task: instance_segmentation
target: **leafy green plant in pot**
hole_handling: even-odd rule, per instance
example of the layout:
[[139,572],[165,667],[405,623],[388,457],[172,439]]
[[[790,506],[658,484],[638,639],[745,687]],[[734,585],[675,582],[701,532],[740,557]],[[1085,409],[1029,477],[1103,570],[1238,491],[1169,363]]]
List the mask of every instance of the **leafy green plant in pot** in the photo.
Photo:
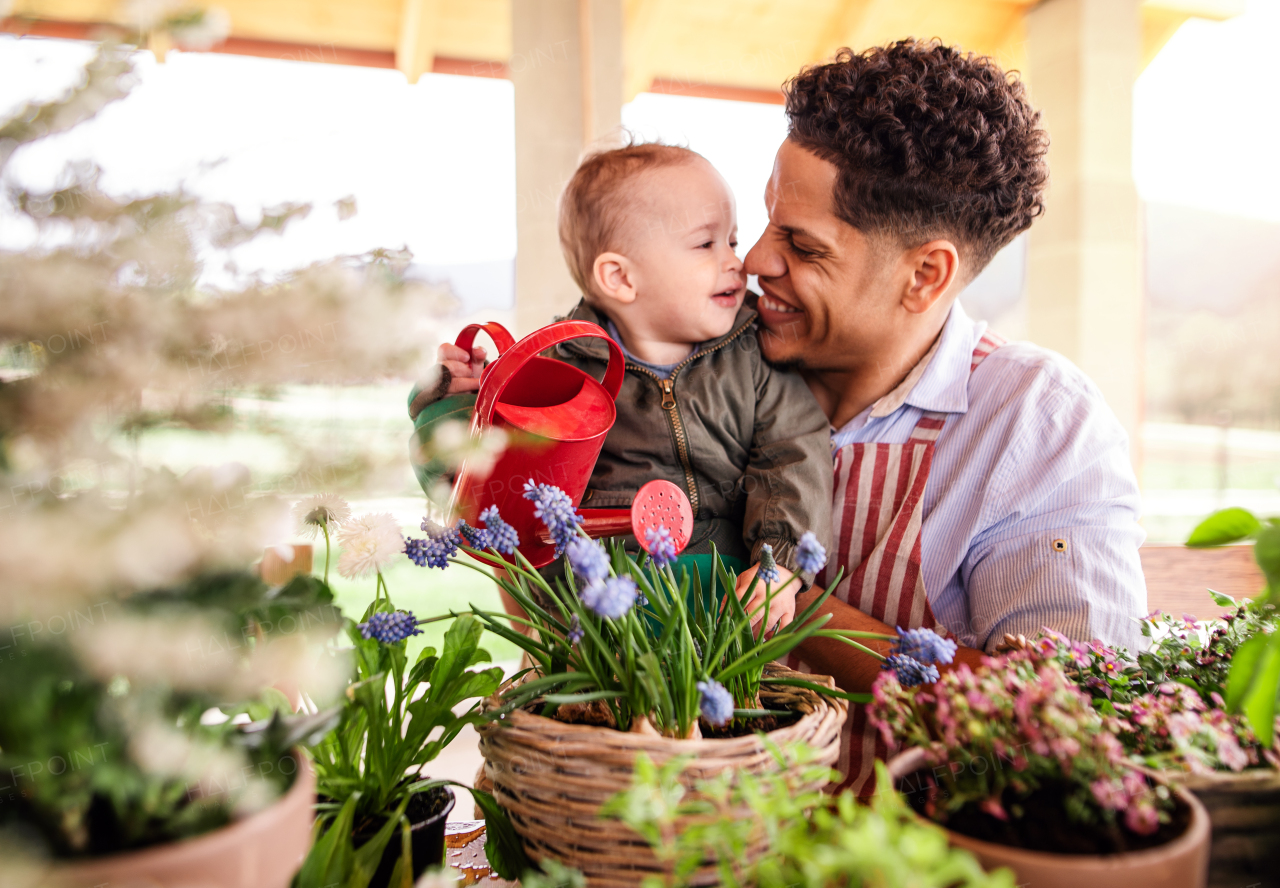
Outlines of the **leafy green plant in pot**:
[[1113,719],[1101,716],[1056,662],[1026,651],[988,660],[978,671],[962,665],[928,687],[906,688],[887,674],[875,683],[870,717],[890,746],[904,752],[889,762],[890,771],[918,814],[948,827],[952,843],[973,851],[984,861],[1012,867],[1020,881],[1049,886],[1075,884],[1086,878],[1097,886],[1143,884],[1202,887],[1208,858],[1209,827],[1204,809],[1194,797],[1136,768],[1127,759]]
[[[657,857],[668,862],[668,873],[647,876],[640,884],[644,888],[682,888],[707,882],[699,879],[705,860],[717,860],[715,883],[730,888],[846,885],[855,888],[1014,888],[1013,873],[1005,868],[988,874],[969,852],[949,847],[944,831],[918,819],[894,790],[883,764],[876,763],[880,790],[869,805],[861,804],[849,790],[834,797],[812,787],[837,774],[810,764],[814,752],[801,745],[772,753],[803,768],[761,775],[729,772],[687,788],[679,777],[690,760],[678,757],[658,766],[643,755],[637,757],[633,784],[607,804],[604,814],[622,821],[651,845]],[[764,837],[769,853],[754,858],[745,852]],[[558,882],[570,883],[571,874],[561,874]]]
[[[888,637],[879,634],[829,631],[817,612],[826,596],[821,594],[787,626],[767,634],[753,629],[754,621],[766,626],[779,575],[766,554],[750,588],[740,598],[733,594],[736,578],[714,554],[711,587],[703,589],[698,572],[673,569],[678,553],[665,528],[654,529],[641,553],[629,553],[619,539],[601,542],[586,537],[568,495],[553,486],[528,483],[524,492],[565,558],[564,575],[548,582],[518,551],[518,534],[493,508],[480,515],[485,527],[423,525],[427,538],[408,541],[407,555],[423,566],[464,565],[492,577],[523,610],[523,616],[472,608],[472,617],[524,650],[533,667],[483,704],[490,721],[479,728],[487,775],[532,858],[575,866],[602,884],[631,882],[656,865],[649,849],[637,848],[628,831],[584,815],[626,785],[625,762],[642,752],[660,761],[686,753],[694,758],[684,777],[691,781],[737,766],[762,772],[789,766],[768,753],[768,742],[781,746],[804,742],[816,748],[819,761],[829,766],[837,758],[846,700],[867,698],[838,691],[830,679],[792,672],[774,664],[810,637],[833,637],[869,653],[859,639]],[[800,540],[797,555],[802,570],[814,574],[826,561],[822,548],[810,533]],[[937,669],[901,654],[889,661],[908,681],[936,677]],[[756,612],[745,609],[760,584],[766,593]],[[933,635],[938,643],[930,648],[948,657],[955,645]],[[463,619],[451,613],[434,619]]]
[[[354,672],[337,729],[311,748],[318,776],[316,843],[295,880],[297,888],[316,886],[410,886],[426,869],[442,862],[445,820],[455,801],[446,783],[422,777],[420,772],[467,726],[484,721],[477,704],[458,715],[454,710],[466,700],[491,695],[503,680],[501,668],[471,669],[491,658],[479,645],[483,627],[477,618],[466,614],[448,627],[441,650],[425,647],[411,664],[407,656],[407,639],[421,632],[411,616],[394,608],[381,568],[404,555],[405,543],[392,515],[380,514],[350,518],[345,502],[309,502],[303,509],[304,519],[323,528],[327,537],[335,528],[342,550],[337,569],[347,577],[375,575],[375,596],[359,623],[346,619],[343,630],[354,658]],[[502,866],[501,826],[491,828],[490,857]],[[481,806],[494,807],[488,795],[476,793]]]

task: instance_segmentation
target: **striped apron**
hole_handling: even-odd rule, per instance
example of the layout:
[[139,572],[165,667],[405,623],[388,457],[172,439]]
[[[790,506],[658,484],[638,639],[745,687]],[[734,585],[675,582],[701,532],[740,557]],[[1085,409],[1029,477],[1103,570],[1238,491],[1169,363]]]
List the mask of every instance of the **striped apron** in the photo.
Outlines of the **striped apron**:
[[[924,413],[905,444],[851,443],[834,453],[833,542],[835,554],[816,582],[825,588],[842,564],[846,574],[832,596],[889,625],[906,629],[937,626],[928,602],[922,574],[921,539],[924,494],[937,439],[947,418],[945,413]],[[838,769],[845,777],[839,788],[851,788],[864,797],[873,791],[874,759],[883,759],[887,751],[879,734],[867,722],[865,705],[851,705],[842,735]],[[982,336],[972,355],[971,372],[1005,340],[989,331]],[[813,671],[794,654],[787,659],[790,666],[803,671]]]

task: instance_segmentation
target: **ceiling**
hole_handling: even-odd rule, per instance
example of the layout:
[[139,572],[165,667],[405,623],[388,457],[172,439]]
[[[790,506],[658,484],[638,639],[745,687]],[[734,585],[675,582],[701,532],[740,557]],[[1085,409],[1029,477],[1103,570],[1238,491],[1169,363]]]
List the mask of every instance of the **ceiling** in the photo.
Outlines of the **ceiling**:
[[[624,73],[626,99],[659,83],[733,88],[766,101],[777,95],[780,84],[806,64],[826,59],[841,46],[865,47],[909,36],[934,37],[998,59],[1003,67],[1025,70],[1023,16],[1039,0],[624,0]],[[281,44],[299,47],[298,57],[402,68],[413,79],[424,70],[503,76],[511,50],[511,4],[520,0],[214,0],[231,18],[232,38],[222,51],[262,54],[264,45],[279,53]],[[40,26],[86,27],[92,23],[124,23],[122,3],[115,0],[16,0],[4,30],[49,33]],[[1243,12],[1244,0],[1142,0],[1144,66],[1188,17],[1227,18]]]

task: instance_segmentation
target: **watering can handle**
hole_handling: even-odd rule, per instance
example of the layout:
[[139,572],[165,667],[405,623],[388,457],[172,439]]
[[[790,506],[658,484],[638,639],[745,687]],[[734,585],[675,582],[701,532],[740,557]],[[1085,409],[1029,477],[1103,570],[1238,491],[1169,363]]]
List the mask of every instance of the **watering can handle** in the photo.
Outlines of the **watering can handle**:
[[[487,427],[492,421],[493,412],[506,387],[525,363],[542,352],[560,343],[579,338],[600,338],[605,340],[609,349],[608,365],[601,384],[611,399],[617,398],[625,371],[625,362],[620,348],[599,325],[586,321],[568,320],[554,323],[538,330],[516,343],[504,349],[496,336],[495,341],[502,353],[502,360],[491,364],[486,369],[474,413],[476,421]],[[471,342],[462,343],[469,330],[480,325],[472,325],[464,329],[457,342],[460,347],[469,348]],[[489,327],[497,327],[509,341],[511,335],[497,323],[483,325],[494,336]]]
[[456,340],[455,345],[470,354],[476,334],[482,330],[486,332],[494,342],[499,355],[511,348],[515,341],[511,334],[500,324],[495,321],[482,324],[469,324],[461,330]]

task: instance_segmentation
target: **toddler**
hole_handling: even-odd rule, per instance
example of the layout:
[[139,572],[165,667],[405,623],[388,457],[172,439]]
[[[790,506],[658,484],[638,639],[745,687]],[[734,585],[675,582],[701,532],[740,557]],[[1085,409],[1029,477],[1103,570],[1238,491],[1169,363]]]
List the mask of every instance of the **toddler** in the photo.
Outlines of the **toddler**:
[[[756,313],[737,248],[736,207],[726,182],[705,158],[688,149],[658,144],[639,144],[587,156],[568,183],[560,202],[559,234],[566,261],[583,298],[567,317],[599,323],[624,350],[627,371],[617,401],[617,421],[606,438],[581,506],[595,508],[628,507],[640,486],[653,479],[669,479],[687,492],[695,517],[694,533],[681,559],[706,574],[712,543],[731,568],[739,571],[738,592],[741,596],[758,569],[763,547],[769,544],[780,573],[769,621],[787,623],[795,611],[795,595],[814,578],[796,570],[795,547],[802,533],[812,531],[824,546],[829,545],[832,477],[829,422],[799,375],[768,365],[758,349]],[[441,371],[437,385],[411,393],[409,411],[424,438],[423,407],[443,399],[473,398],[486,357],[481,347],[469,354],[450,343],[439,349]],[[557,346],[555,356],[599,378],[607,362],[607,348],[601,340],[579,339]],[[764,587],[760,583],[748,609],[763,603]]]

